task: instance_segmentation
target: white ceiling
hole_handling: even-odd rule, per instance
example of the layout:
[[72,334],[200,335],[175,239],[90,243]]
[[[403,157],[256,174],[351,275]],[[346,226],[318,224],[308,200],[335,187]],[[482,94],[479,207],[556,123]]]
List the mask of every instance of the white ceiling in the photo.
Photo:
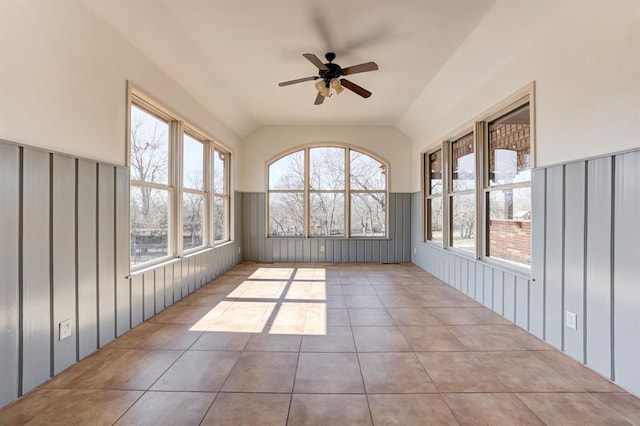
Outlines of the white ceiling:
[[[85,0],[86,4],[161,68],[173,79],[241,137],[262,125],[395,125],[493,4],[494,0],[312,0]],[[278,88],[277,82],[317,75],[317,69],[303,57],[301,53],[313,53],[322,59],[328,50],[338,54],[335,62],[344,67],[375,60],[380,71],[351,75],[349,79],[374,93],[370,98],[364,99],[348,91],[328,99],[320,106],[313,105],[316,94],[313,81]]]

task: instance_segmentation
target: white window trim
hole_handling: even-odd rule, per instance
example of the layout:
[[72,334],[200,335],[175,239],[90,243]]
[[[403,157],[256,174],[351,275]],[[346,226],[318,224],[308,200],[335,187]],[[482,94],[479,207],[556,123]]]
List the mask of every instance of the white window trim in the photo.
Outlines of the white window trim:
[[[131,106],[135,104],[140,109],[169,123],[169,168],[167,185],[143,182],[130,179],[130,186],[143,186],[168,190],[170,209],[169,215],[167,256],[134,265],[130,264],[130,271],[135,273],[180,258],[208,250],[216,246],[232,242],[231,193],[231,162],[233,151],[158,101],[143,90],[127,80],[125,158],[127,167],[131,166],[130,158],[131,140]],[[206,213],[203,219],[204,232],[202,245],[188,250],[183,249],[183,238],[181,229],[184,192],[204,194]],[[183,137],[185,133],[204,144],[204,185],[202,191],[184,188],[182,180],[183,149]],[[224,153],[228,156],[224,176],[226,194],[213,193],[213,154],[214,150]],[[225,228],[227,239],[214,241],[214,216],[213,201],[215,197],[226,198]]]
[[[271,157],[265,163],[265,180],[266,186],[265,195],[265,237],[277,239],[297,238],[312,239],[353,239],[368,240],[377,239],[382,240],[389,239],[389,207],[390,169],[389,162],[375,153],[361,147],[349,144],[326,142],[328,143],[315,143],[296,146]],[[308,183],[310,170],[309,163],[310,159],[309,150],[315,148],[340,148],[345,150],[345,190],[311,190]],[[310,223],[310,212],[309,203],[311,193],[344,193],[344,235],[338,236],[311,236],[309,231]],[[304,211],[303,236],[270,236],[269,193],[302,193],[304,198]],[[351,236],[351,193],[385,193],[385,236]],[[353,150],[369,156],[385,166],[385,189],[368,191],[362,190],[350,190],[350,152]],[[300,151],[304,151],[304,188],[300,190],[271,190],[269,168],[275,162],[289,155]]]
[[[489,242],[487,232],[488,222],[487,218],[488,192],[498,188],[488,186],[488,158],[486,146],[488,138],[488,123],[516,109],[528,104],[530,109],[530,142],[531,170],[536,168],[536,114],[535,81],[532,81],[506,98],[484,111],[420,153],[421,157],[422,235],[423,242],[432,246],[436,246],[463,256],[471,257],[507,270],[511,270],[520,275],[530,275],[531,266],[492,257],[487,254]],[[451,197],[449,189],[451,172],[450,167],[451,160],[449,151],[450,143],[470,132],[472,129],[474,133],[474,142],[476,162],[476,248],[475,253],[453,247],[450,240],[450,235],[452,223],[449,212],[450,206],[449,198]],[[443,227],[443,244],[427,240],[429,230],[430,218],[428,218],[427,200],[429,190],[426,186],[428,182],[428,155],[442,148],[443,168],[443,206],[445,223]],[[500,190],[509,187],[531,187],[531,180],[529,182],[500,186]]]

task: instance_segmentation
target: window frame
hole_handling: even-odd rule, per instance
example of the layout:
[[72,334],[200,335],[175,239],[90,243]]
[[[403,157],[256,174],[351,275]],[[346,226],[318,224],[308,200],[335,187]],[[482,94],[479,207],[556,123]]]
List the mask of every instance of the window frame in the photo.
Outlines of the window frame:
[[[491,192],[515,188],[531,188],[533,180],[502,185],[489,185],[489,139],[488,135],[490,123],[511,113],[528,104],[530,125],[529,138],[530,172],[536,168],[536,121],[535,80],[520,89],[467,122],[421,153],[421,161],[422,223],[422,238],[425,243],[491,264],[519,273],[530,274],[532,265],[489,256],[489,197]],[[475,194],[475,214],[476,226],[475,251],[465,250],[453,246],[453,219],[453,197],[467,192]],[[474,134],[475,177],[475,187],[473,191],[452,191],[452,144],[471,132]],[[443,203],[444,217],[442,245],[429,239],[430,221],[430,213],[427,200],[438,196],[430,196],[430,174],[429,155],[441,149],[443,150],[442,161],[443,182]]]
[[[529,109],[529,122],[530,126],[529,147],[531,161],[530,172],[532,173],[536,166],[535,143],[535,108],[533,90],[531,92],[510,100],[507,104],[495,108],[489,113],[484,116],[481,122],[483,154],[482,161],[483,170],[482,177],[482,225],[484,238],[480,253],[483,259],[491,263],[520,271],[531,272],[531,263],[527,264],[519,262],[511,261],[490,255],[490,233],[489,229],[490,217],[489,209],[490,205],[490,193],[509,189],[532,188],[532,179],[522,182],[498,185],[490,185],[489,174],[489,126],[491,122],[507,116],[521,108],[528,105]],[[531,235],[530,237],[530,248],[531,246]]]
[[[445,247],[447,239],[446,220],[448,209],[445,200],[445,195],[447,192],[447,183],[445,165],[445,157],[447,154],[447,142],[440,142],[439,144],[423,154],[423,167],[424,171],[423,182],[424,187],[423,206],[425,217],[423,222],[424,226],[423,238],[425,242],[441,247]],[[432,219],[431,210],[432,200],[438,198],[441,200],[442,210],[442,240],[433,240],[432,231]],[[431,180],[431,155],[440,151],[440,170],[442,185],[442,191],[438,194],[431,194],[432,185]]]
[[[389,239],[389,233],[389,200],[390,174],[389,162],[378,155],[360,147],[347,144],[333,143],[316,143],[293,147],[270,158],[265,163],[265,184],[266,188],[265,205],[265,238],[292,238],[319,239]],[[315,148],[339,148],[344,150],[345,164],[344,190],[318,190],[310,188],[310,151]],[[385,233],[381,236],[367,236],[351,235],[351,210],[352,194],[383,193],[385,198],[384,210],[385,214]],[[327,236],[320,235],[312,236],[310,231],[311,223],[311,194],[322,194],[324,193],[342,193],[344,200],[344,212],[343,235]],[[271,235],[270,222],[270,193],[290,193],[303,194],[303,230],[302,235]],[[385,170],[385,190],[357,190],[351,189],[351,151],[356,151],[369,157],[382,164]],[[304,168],[303,189],[293,190],[270,189],[270,166],[279,160],[302,150]]]
[[[479,170],[481,170],[479,163],[477,130],[477,126],[473,125],[465,125],[464,130],[456,133],[446,141],[448,147],[447,164],[447,174],[446,178],[447,184],[447,191],[448,223],[447,227],[448,231],[448,237],[446,246],[458,252],[478,258],[478,228],[479,222],[478,205],[478,189],[481,182]],[[454,246],[454,221],[453,217],[454,211],[453,203],[455,198],[467,195],[473,195],[474,205],[475,235],[474,238],[474,248],[470,250]],[[474,185],[473,189],[467,190],[454,190],[453,185],[453,166],[454,144],[467,137],[468,135],[472,136],[474,169]]]
[[[131,168],[131,129],[132,105],[148,114],[169,124],[168,146],[168,181],[166,185],[134,180],[129,173],[129,187],[149,187],[168,191],[167,255],[135,264],[129,262],[130,271],[135,272],[179,258],[203,251],[232,240],[231,227],[230,171],[233,154],[231,150],[220,143],[215,139],[156,100],[141,89],[128,81],[127,86],[126,153],[125,151],[126,166]],[[204,197],[204,204],[202,244],[185,250],[183,242],[183,215],[184,195],[192,193]],[[203,144],[203,185],[201,190],[185,186],[183,173],[184,163],[184,134]],[[213,201],[216,196],[226,198],[225,218],[226,240],[214,241],[214,216]],[[228,159],[224,173],[225,185],[223,194],[215,194],[213,186],[213,154],[216,150],[225,154]],[[131,247],[132,228],[130,223],[129,246]],[[132,217],[129,212],[129,224]]]

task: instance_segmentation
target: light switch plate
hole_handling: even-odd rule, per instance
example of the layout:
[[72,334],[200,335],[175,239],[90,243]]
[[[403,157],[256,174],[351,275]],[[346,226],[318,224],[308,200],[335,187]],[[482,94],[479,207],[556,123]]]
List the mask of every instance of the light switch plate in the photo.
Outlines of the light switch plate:
[[577,330],[577,314],[573,312],[569,311],[566,311],[566,317],[565,322],[567,327],[573,329],[573,330]]

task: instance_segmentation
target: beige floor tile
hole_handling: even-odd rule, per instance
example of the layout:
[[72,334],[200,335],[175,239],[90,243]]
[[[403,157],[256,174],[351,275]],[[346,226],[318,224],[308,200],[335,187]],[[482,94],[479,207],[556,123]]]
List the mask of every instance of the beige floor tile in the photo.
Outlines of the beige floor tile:
[[333,309],[329,308],[326,310],[327,316],[327,327],[334,326],[349,326],[351,325],[349,320],[348,313],[347,309]]
[[326,304],[322,303],[319,304],[315,303],[309,303],[306,313],[302,335],[322,335],[326,334],[328,325],[327,310]]
[[358,352],[404,352],[411,351],[409,344],[405,339],[399,328],[395,327],[353,327],[352,329],[356,345]]
[[505,352],[485,352],[477,353],[477,359],[481,361],[483,365],[489,369],[513,392],[577,392],[582,391],[582,387],[575,383],[566,372],[558,371],[551,367],[540,358],[538,354],[547,352],[513,351]]
[[270,394],[248,393],[220,393],[217,396],[207,415],[201,425],[240,425],[283,426],[286,424],[291,396],[290,394]]
[[442,325],[441,321],[436,318],[429,313],[426,308],[389,308],[388,311],[392,318],[393,318],[397,325],[401,326],[424,325]]
[[203,333],[199,339],[189,348],[190,350],[221,351],[241,351],[245,348],[248,341],[252,334],[248,333],[220,332],[212,332],[208,331]]
[[345,295],[344,297],[345,303],[347,308],[384,308],[380,298],[376,295]]
[[497,324],[511,324],[510,321],[485,307],[468,307],[464,308],[430,308],[429,312],[437,318],[447,325],[474,325]]
[[377,282],[372,282],[372,285],[375,291],[378,295],[407,295],[407,291],[402,285],[390,283],[388,279],[384,279]]
[[212,293],[204,291],[201,289],[183,298],[175,304],[178,306],[194,306],[209,307],[213,307],[226,298],[225,294],[220,292],[216,293]]
[[640,398],[639,398],[627,393],[595,393],[591,395],[631,423],[635,425],[640,425]]
[[201,422],[215,397],[215,393],[187,392],[146,392],[127,412],[116,424],[119,426],[130,425],[147,425],[151,426],[162,425],[197,425]]
[[294,353],[268,352],[243,352],[230,373],[222,389],[224,392],[261,392],[284,393],[292,391],[298,355]]
[[475,301],[459,293],[455,294],[446,294],[449,292],[440,292],[435,294],[431,293],[423,294],[419,294],[415,296],[420,303],[422,307],[433,308],[454,308],[477,307],[479,304]]
[[241,352],[207,351],[187,351],[158,379],[151,389],[154,390],[214,392],[219,390],[239,357]]
[[336,294],[332,295],[327,295],[326,304],[328,309],[344,309],[347,307],[346,304],[345,298],[346,297],[341,294],[337,295]]
[[459,425],[440,395],[414,394],[407,394],[405,395],[368,395],[368,399],[373,419],[374,424],[379,425],[418,426],[421,425]]
[[299,358],[294,387],[294,393],[365,393],[357,357],[355,353],[301,353]]
[[175,324],[193,325],[197,323],[210,313],[212,308],[207,306],[182,306],[174,305],[169,307],[168,307],[161,312],[149,319],[148,322],[152,323]]
[[288,424],[293,426],[304,425],[326,426],[341,425],[351,425],[355,426],[372,424],[370,413],[365,395],[327,395],[305,394],[294,394],[292,398]]
[[48,388],[109,389],[147,390],[178,358],[183,351],[165,350],[111,349],[104,348],[84,361],[52,379],[43,385]]
[[497,393],[502,392],[508,392],[509,390],[497,377],[491,370],[483,365],[478,359],[478,354],[471,352],[417,352],[417,356],[436,386],[439,392],[493,392]]
[[568,356],[558,351],[543,351],[536,352],[536,356],[559,375],[567,375],[577,386],[578,391],[593,392],[621,392],[621,388]]
[[166,349],[183,350],[187,349],[202,335],[202,331],[192,331],[190,325],[143,323],[110,343],[108,347],[119,348],[158,349]]
[[488,425],[503,425],[507,426],[518,425],[545,425],[542,421],[523,403],[514,395],[510,393],[469,393],[465,394],[443,394],[444,399],[458,422],[462,425],[475,425],[479,424]]
[[582,393],[544,393],[540,394],[532,393],[527,394],[518,394],[519,398],[546,423],[552,425],[573,425],[578,426],[587,425],[629,425],[630,423],[591,395]]
[[138,391],[108,390],[73,390],[37,389],[25,398],[17,402],[0,412],[0,424],[7,425],[31,424],[36,425],[62,425],[113,424],[143,393]]
[[345,296],[348,295],[376,295],[377,293],[371,285],[367,284],[343,284],[342,288],[342,292]]
[[490,350],[509,351],[525,350],[525,348],[509,334],[501,330],[501,327],[509,328],[514,326],[486,325],[472,325],[468,326],[448,326],[449,332],[469,350],[476,351],[486,351]]
[[301,352],[315,352],[319,353],[324,352],[356,352],[356,350],[353,335],[350,327],[327,327],[327,331],[325,335],[306,335],[302,337],[302,341]]
[[415,354],[410,352],[402,353],[362,353],[358,354],[362,373],[367,393],[397,393],[432,393],[436,392],[436,388],[425,370],[418,360]]
[[286,352],[299,352],[302,338],[300,335],[270,334],[263,333],[261,334],[256,334],[251,336],[245,348],[246,351],[263,351]]
[[399,328],[414,351],[463,351],[468,348],[463,344],[450,332],[448,327],[442,326],[402,326]]
[[381,294],[379,296],[382,301],[383,305],[387,308],[422,308],[421,301],[414,296],[409,294]]
[[385,308],[348,308],[350,322],[352,326],[393,326],[396,324]]

